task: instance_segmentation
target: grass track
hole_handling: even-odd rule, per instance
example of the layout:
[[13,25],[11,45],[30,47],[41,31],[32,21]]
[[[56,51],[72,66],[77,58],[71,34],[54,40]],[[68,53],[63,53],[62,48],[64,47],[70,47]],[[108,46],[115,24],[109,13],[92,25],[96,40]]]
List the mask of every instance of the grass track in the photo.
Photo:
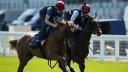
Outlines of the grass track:
[[[128,72],[128,62],[124,62],[110,61],[101,62],[98,60],[86,59],[86,72]],[[50,68],[47,63],[49,62],[46,60],[34,57],[32,60],[30,60],[24,70],[24,72],[63,72],[59,69],[58,64],[54,69],[50,69]],[[8,56],[6,57],[0,56],[0,72],[16,72],[18,67],[19,62],[17,56]],[[78,71],[76,72],[80,72],[77,64],[75,63],[73,64],[72,62],[73,69],[74,68]],[[51,63],[53,64],[52,65],[56,62],[55,61]]]

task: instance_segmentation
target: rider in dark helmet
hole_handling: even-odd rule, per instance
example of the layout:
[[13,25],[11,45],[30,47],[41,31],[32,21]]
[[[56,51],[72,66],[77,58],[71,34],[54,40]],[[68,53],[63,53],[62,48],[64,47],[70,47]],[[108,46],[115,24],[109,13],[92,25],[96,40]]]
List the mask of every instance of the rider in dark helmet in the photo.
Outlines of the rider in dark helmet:
[[46,11],[44,7],[40,10],[40,17],[42,21],[43,25],[43,26],[40,31],[41,32],[37,32],[39,33],[35,35],[35,42],[30,42],[30,44],[29,44],[31,48],[33,48],[38,47],[41,43],[41,41],[45,39],[47,36],[52,30],[52,29],[57,27],[57,24],[54,22],[59,18],[61,18],[63,14],[63,10],[65,9],[65,5],[63,1],[57,1],[55,5],[56,6],[50,6],[46,8]]
[[[66,16],[67,16],[67,20],[69,20],[71,25],[75,27],[76,30],[75,35],[79,35],[79,34],[82,30],[84,26],[85,28],[85,24],[87,23],[81,23],[83,22],[87,22],[88,20],[91,16],[88,15],[89,11],[90,13],[90,8],[88,4],[87,4],[85,1],[80,9],[72,9],[68,12]],[[74,42],[73,44],[74,40],[74,37],[69,37],[72,39],[68,39],[70,43],[69,44],[70,47],[74,46]],[[102,34],[100,33],[96,34],[99,36]]]
[[[73,23],[71,24],[75,26],[74,27],[78,30],[82,30],[82,27],[84,27],[84,25],[81,25],[81,23],[84,17],[84,22],[87,22],[88,18],[89,18],[91,17],[87,14],[90,12],[90,8],[88,4],[85,2],[84,2],[81,8],[82,9],[76,9],[72,12],[72,11],[68,13],[73,13],[71,15],[70,21],[71,23],[69,24]],[[101,35],[101,31],[100,33],[97,33],[97,36],[100,36]]]
[[88,18],[89,17],[88,13],[90,12],[90,8],[88,4],[86,2],[82,5],[81,9],[75,9],[72,13],[72,17],[71,15],[70,21],[74,23],[72,24],[76,27],[74,28],[81,30],[82,28],[82,26],[78,23],[80,23],[82,18],[85,17],[83,18]]

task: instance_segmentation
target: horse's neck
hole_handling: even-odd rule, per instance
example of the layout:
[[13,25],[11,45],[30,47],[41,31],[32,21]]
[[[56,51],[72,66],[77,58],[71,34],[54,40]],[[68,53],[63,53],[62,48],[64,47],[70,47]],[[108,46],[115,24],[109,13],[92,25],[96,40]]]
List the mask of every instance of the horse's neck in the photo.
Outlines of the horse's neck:
[[85,42],[89,42],[91,38],[92,34],[92,32],[83,31],[84,33],[83,34],[84,38],[83,39],[87,41]]
[[93,32],[91,33],[101,31],[100,28],[99,23],[98,25],[98,21],[97,23],[94,19],[90,18],[86,23],[86,24],[83,29],[83,30]]
[[54,30],[52,34],[54,38],[55,36],[56,40],[61,41],[63,41],[65,33],[66,28],[64,27],[66,26],[63,26],[59,28],[55,30]]
[[94,29],[91,23],[86,23],[86,24],[83,29],[83,31],[89,32],[93,32],[93,28]]
[[92,32],[88,32],[87,38],[88,36],[88,41],[90,41],[92,34]]

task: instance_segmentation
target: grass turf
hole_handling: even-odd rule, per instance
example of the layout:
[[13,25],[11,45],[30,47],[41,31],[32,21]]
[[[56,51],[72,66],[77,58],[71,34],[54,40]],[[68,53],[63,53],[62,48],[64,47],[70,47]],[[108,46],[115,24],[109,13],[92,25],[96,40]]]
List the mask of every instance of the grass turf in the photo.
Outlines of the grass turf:
[[[128,72],[128,62],[124,62],[110,61],[100,62],[99,60],[87,59],[86,60],[86,72]],[[24,72],[62,72],[59,68],[57,64],[57,67],[56,65],[54,69],[50,69],[50,67],[48,65],[48,61],[46,60],[34,57],[34,58],[30,60],[24,70]],[[0,56],[0,72],[17,72],[17,70],[19,62],[17,56],[8,56],[6,57]],[[72,67],[76,70],[78,71],[76,72],[80,72],[79,69],[78,65],[76,63],[72,63]],[[55,61],[53,61],[52,64],[53,66],[55,63]]]

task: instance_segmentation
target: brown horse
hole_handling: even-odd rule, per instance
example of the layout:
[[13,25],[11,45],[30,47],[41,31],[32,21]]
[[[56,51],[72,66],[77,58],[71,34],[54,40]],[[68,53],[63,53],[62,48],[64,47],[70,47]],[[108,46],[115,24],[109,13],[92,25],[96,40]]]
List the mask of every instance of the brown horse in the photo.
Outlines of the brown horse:
[[44,52],[44,54],[41,54],[40,48],[35,49],[31,49],[29,46],[29,40],[31,36],[26,34],[26,35],[23,36],[17,39],[9,40],[11,50],[12,49],[16,48],[15,49],[17,50],[19,61],[20,62],[19,67],[17,72],[23,72],[24,67],[27,65],[28,61],[34,57],[35,56],[39,57],[40,58],[44,58],[48,60],[57,60],[57,61],[59,64],[59,66],[63,72],[70,72],[70,70],[67,64],[66,52],[65,41],[64,43],[65,39],[65,34],[66,28],[68,23],[65,21],[63,20],[65,19],[59,19],[57,22],[57,28],[50,33],[48,37],[45,41],[42,48]]
[[[95,33],[93,32],[97,33],[98,37],[99,35],[100,37],[101,31],[99,24],[97,20],[96,19],[95,21],[96,17],[90,17],[90,15],[87,21],[87,22],[83,19],[85,18],[81,19],[81,23],[79,24],[84,25],[83,29],[81,29],[83,30],[75,33],[75,37],[73,38],[74,37],[70,37],[67,39],[69,43],[67,45],[68,49],[67,51],[68,61],[68,65],[70,68],[71,72],[75,72],[71,66],[70,65],[71,60],[72,60],[77,63],[78,63],[80,70],[80,72],[84,72],[85,66],[85,59],[89,53],[89,43],[92,33]],[[72,32],[71,35],[69,36],[72,36]],[[74,40],[74,44],[73,42]]]

